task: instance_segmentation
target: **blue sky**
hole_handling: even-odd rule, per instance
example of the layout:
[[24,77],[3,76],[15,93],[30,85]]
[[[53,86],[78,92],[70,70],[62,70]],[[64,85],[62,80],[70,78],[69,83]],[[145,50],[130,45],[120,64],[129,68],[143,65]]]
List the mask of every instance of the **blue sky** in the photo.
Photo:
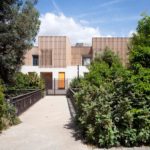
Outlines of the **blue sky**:
[[[128,36],[136,30],[137,23],[141,16],[140,16],[142,12],[147,12],[145,13],[150,14],[150,0],[77,0],[39,0],[37,6],[36,6],[40,13],[41,17],[41,28],[39,34],[50,35],[50,34],[59,35],[63,34],[71,37],[72,43],[79,42],[89,41],[92,36]],[[86,39],[84,35],[79,35],[78,30],[82,34],[86,34],[86,36],[89,36],[89,39]],[[63,28],[60,30],[61,26]],[[71,32],[69,35],[69,31]],[[84,39],[81,38],[85,38],[85,41]]]

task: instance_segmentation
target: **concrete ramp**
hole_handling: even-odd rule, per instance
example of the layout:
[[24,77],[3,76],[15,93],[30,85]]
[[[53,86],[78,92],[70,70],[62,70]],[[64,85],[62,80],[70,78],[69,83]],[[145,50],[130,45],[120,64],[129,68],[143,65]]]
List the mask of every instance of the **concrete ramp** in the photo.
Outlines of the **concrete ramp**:
[[11,127],[5,131],[0,135],[0,150],[87,150],[88,148],[87,146],[83,144],[80,140],[76,140],[74,136],[74,131],[72,127],[71,117],[70,114],[66,97],[64,96],[46,96],[46,97],[42,99],[20,116],[22,123],[16,126]]

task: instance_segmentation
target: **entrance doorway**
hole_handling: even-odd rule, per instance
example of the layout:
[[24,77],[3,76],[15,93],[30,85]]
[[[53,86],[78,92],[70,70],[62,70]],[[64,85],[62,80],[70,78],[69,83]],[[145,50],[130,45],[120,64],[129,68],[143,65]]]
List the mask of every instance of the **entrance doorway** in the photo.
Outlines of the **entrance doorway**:
[[50,89],[51,91],[53,87],[53,79],[52,72],[47,72],[49,73],[45,72],[43,73],[42,71],[41,76],[45,83],[46,94],[48,94]]
[[56,79],[54,78],[53,80],[53,73],[51,72],[41,72],[41,78],[44,80],[45,84],[46,95],[65,95],[68,88],[68,81],[69,80],[65,79],[65,72],[59,72],[58,74],[58,78]]

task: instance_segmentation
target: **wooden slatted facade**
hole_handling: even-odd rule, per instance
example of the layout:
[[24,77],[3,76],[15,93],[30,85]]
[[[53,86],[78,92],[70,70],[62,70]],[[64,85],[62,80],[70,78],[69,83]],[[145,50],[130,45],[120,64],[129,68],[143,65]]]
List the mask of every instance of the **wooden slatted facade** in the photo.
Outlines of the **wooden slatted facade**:
[[129,38],[113,37],[96,37],[92,39],[92,46],[77,45],[71,47],[69,40],[66,36],[40,36],[39,38],[39,42],[38,47],[33,47],[30,51],[29,50],[25,56],[25,65],[30,66],[32,66],[32,56],[35,55],[39,55],[39,67],[42,68],[66,68],[67,66],[71,66],[82,65],[82,60],[83,56],[91,56],[91,58],[94,58],[95,54],[102,51],[107,47],[109,48],[119,56],[123,63],[125,65],[128,61],[128,48]]
[[47,67],[45,68],[49,67],[52,67],[52,50],[41,50],[40,61],[40,67]]

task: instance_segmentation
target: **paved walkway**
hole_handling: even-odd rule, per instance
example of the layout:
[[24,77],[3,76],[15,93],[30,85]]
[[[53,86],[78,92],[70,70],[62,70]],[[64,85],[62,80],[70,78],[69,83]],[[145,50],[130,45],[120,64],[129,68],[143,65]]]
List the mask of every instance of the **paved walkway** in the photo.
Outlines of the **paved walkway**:
[[[63,96],[46,96],[46,97],[38,102],[28,110],[20,116],[22,123],[16,126],[14,126],[10,128],[3,132],[0,136],[0,150],[90,150],[95,149],[83,144],[80,140],[76,140],[74,136],[74,131],[72,127],[71,118],[66,98]],[[147,150],[150,148],[143,148],[141,149],[143,150]],[[137,148],[138,150],[142,150],[138,148]],[[116,150],[120,150],[120,147],[119,149]],[[114,147],[113,150],[115,150]],[[124,150],[124,148],[121,149]]]
[[22,123],[16,126],[14,126],[10,128],[3,132],[0,136],[0,150],[87,150],[87,146],[81,143],[81,141],[77,140],[73,137],[73,129],[70,127],[72,126],[71,121],[70,113],[68,108],[68,104],[65,96],[46,96],[46,97],[38,102],[28,110],[20,116]]

